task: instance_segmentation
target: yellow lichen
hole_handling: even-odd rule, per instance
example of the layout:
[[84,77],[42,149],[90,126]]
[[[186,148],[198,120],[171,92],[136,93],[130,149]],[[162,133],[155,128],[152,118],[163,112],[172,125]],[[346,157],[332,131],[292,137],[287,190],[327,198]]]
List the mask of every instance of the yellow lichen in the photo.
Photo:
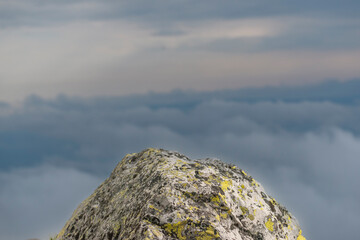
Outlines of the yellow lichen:
[[256,186],[259,187],[259,185],[253,177],[252,180],[251,184],[252,186]]
[[151,208],[159,212],[162,212],[160,211],[162,210],[158,209],[152,205],[149,205],[149,208]]
[[220,199],[219,196],[214,196],[216,197],[212,197],[211,200],[211,201],[216,203],[220,203]]
[[182,233],[187,223],[187,221],[182,221],[172,224],[168,223],[164,225],[165,231],[170,234],[175,234],[179,240],[186,240],[186,236],[183,236]]
[[242,210],[243,215],[247,214],[248,210],[249,209],[243,206],[240,206],[241,212]]
[[180,159],[177,159],[177,163],[179,164],[179,163],[183,164],[187,164],[188,163]]
[[225,211],[225,213],[220,213],[220,216],[225,219],[226,219],[228,215]]
[[227,191],[230,186],[232,186],[232,181],[230,180],[224,180],[226,181],[222,181],[221,184],[221,188],[224,192]]
[[222,195],[220,192],[219,195],[221,198],[225,203],[226,205],[227,203],[225,196],[226,195]]
[[117,234],[121,226],[119,222],[116,222],[114,227],[113,228],[113,229],[115,233],[116,234]]
[[189,206],[189,208],[191,211],[195,210],[199,210],[199,208],[194,206]]
[[271,218],[269,218],[267,222],[265,224],[266,228],[271,232],[275,231],[274,230],[274,224],[271,220]]
[[288,222],[289,220],[288,229],[291,230],[292,230],[292,223],[290,215],[288,215]]
[[[185,240],[188,238],[182,234],[185,229],[186,225],[190,225],[189,224],[193,227],[194,227],[194,223],[193,222],[192,223],[190,218],[189,217],[187,221],[181,221],[177,223],[171,224],[166,224],[163,226],[165,231],[170,234],[174,235],[180,240]],[[213,226],[208,226],[205,231],[201,230],[202,231],[196,231],[195,235],[196,233],[195,239],[198,240],[210,240],[219,238],[220,236],[217,232]]]
[[241,193],[243,193],[243,189],[239,187],[238,186],[239,195],[244,201],[245,199],[245,198],[243,194]]
[[299,235],[297,238],[297,240],[305,240],[307,239],[303,236],[302,235],[302,231],[300,228]]
[[213,226],[209,226],[209,228],[208,226],[205,232],[200,232],[199,231],[198,236],[195,237],[196,240],[209,240],[218,239],[220,237],[219,233],[215,230]]
[[278,204],[274,198],[271,198],[270,201],[273,205],[278,205]]

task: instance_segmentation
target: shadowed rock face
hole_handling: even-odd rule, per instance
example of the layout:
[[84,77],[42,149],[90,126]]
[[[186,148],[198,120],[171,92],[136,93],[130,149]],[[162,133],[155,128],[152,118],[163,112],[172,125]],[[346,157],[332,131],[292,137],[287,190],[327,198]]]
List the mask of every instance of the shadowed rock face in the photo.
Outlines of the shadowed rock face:
[[261,185],[239,168],[213,159],[191,160],[187,157],[175,152],[155,149],[148,149],[139,153],[127,155],[116,167],[108,179],[99,186],[92,195],[85,200],[75,211],[70,219],[55,239],[140,239],[160,239],[167,240],[174,239],[185,240],[189,239],[264,240],[290,239],[305,240],[296,219],[283,207],[272,198],[266,194]]

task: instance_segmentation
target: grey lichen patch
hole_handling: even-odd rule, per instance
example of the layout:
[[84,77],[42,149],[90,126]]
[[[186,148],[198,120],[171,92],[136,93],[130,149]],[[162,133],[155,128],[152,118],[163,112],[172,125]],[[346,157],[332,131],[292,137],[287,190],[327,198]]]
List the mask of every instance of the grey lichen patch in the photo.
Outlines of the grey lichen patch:
[[192,239],[199,240],[222,239],[263,240],[290,239],[305,240],[296,220],[289,212],[272,198],[267,195],[261,185],[244,171],[236,167],[214,159],[192,160],[185,156],[175,152],[158,149],[147,149],[139,153],[126,155],[116,167],[108,179],[97,188],[94,193],[79,206],[56,238],[60,240],[101,239],[159,239],[168,240],[178,239],[183,240]]

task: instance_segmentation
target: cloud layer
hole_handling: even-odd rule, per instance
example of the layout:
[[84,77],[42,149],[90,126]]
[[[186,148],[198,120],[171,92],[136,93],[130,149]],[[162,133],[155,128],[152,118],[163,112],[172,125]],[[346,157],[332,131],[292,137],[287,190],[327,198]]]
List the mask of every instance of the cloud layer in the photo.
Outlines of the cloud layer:
[[[28,219],[38,212],[41,216],[22,232],[23,236],[42,237],[58,230],[76,206],[102,180],[106,178],[115,165],[126,153],[137,152],[147,147],[155,147],[176,150],[195,158],[214,157],[233,163],[246,170],[262,183],[275,198],[285,205],[299,218],[308,239],[355,239],[357,235],[355,229],[358,224],[360,192],[357,186],[359,180],[360,129],[358,125],[360,118],[359,103],[360,95],[354,90],[360,83],[359,79],[342,83],[333,81],[317,85],[293,87],[279,87],[208,92],[189,92],[175,91],[165,94],[153,94],[123,97],[73,98],[62,96],[49,100],[33,96],[28,98],[22,107],[13,107],[3,104],[5,110],[0,113],[0,170],[1,209],[8,209],[1,215],[0,223],[11,219],[13,228],[7,226],[0,238],[13,239],[20,238],[13,229],[17,226],[15,220],[23,213],[22,218]],[[36,202],[46,201],[50,199],[51,204],[43,204],[39,208]],[[56,205],[60,215],[50,210]]]
[[122,95],[152,91],[165,92],[177,88],[183,89],[210,90],[256,86],[317,82],[327,79],[335,78],[343,80],[358,77],[360,72],[357,64],[360,60],[359,22],[359,2],[350,0],[344,1],[340,5],[335,1],[304,2],[264,1],[227,1],[223,3],[216,1],[166,1],[162,0],[148,1],[61,1],[15,0],[13,1],[0,1],[0,90],[0,101],[16,102],[31,94],[36,94],[43,97],[54,97],[60,93],[79,96]]
[[78,204],[84,199],[103,181],[94,176],[73,169],[65,168],[58,168],[44,165],[45,166],[23,169],[18,169],[13,171],[0,173],[0,209],[1,213],[0,222],[0,239],[14,240],[36,238],[47,240],[57,234],[61,227],[68,219],[74,209],[74,205]]

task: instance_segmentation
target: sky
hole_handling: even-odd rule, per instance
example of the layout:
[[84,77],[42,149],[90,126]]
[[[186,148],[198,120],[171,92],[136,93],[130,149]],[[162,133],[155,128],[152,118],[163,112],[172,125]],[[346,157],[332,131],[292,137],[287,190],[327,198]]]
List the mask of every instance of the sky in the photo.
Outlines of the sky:
[[271,195],[290,210],[299,220],[306,238],[312,240],[358,239],[357,228],[360,224],[360,191],[358,187],[360,163],[360,67],[360,2],[352,0],[287,1],[279,0],[228,1],[208,0],[181,0],[84,1],[0,0],[0,240],[48,239],[59,231],[78,204],[94,191],[97,186],[108,177],[112,170],[125,154],[151,147],[175,150],[194,158],[216,157],[244,169],[260,182]]
[[80,0],[56,0],[52,1],[36,0],[0,0],[0,100],[20,103],[27,95],[36,94],[50,99],[62,93],[78,96],[124,95],[152,92],[165,92],[175,89],[207,91],[230,88],[251,87],[269,85],[296,85],[323,81],[327,79],[338,79],[342,81],[359,77],[360,41],[359,1],[353,0],[325,0],[311,1],[257,0],[249,1],[229,0],[225,1],[211,0],[151,0],[124,0],[120,1]]

